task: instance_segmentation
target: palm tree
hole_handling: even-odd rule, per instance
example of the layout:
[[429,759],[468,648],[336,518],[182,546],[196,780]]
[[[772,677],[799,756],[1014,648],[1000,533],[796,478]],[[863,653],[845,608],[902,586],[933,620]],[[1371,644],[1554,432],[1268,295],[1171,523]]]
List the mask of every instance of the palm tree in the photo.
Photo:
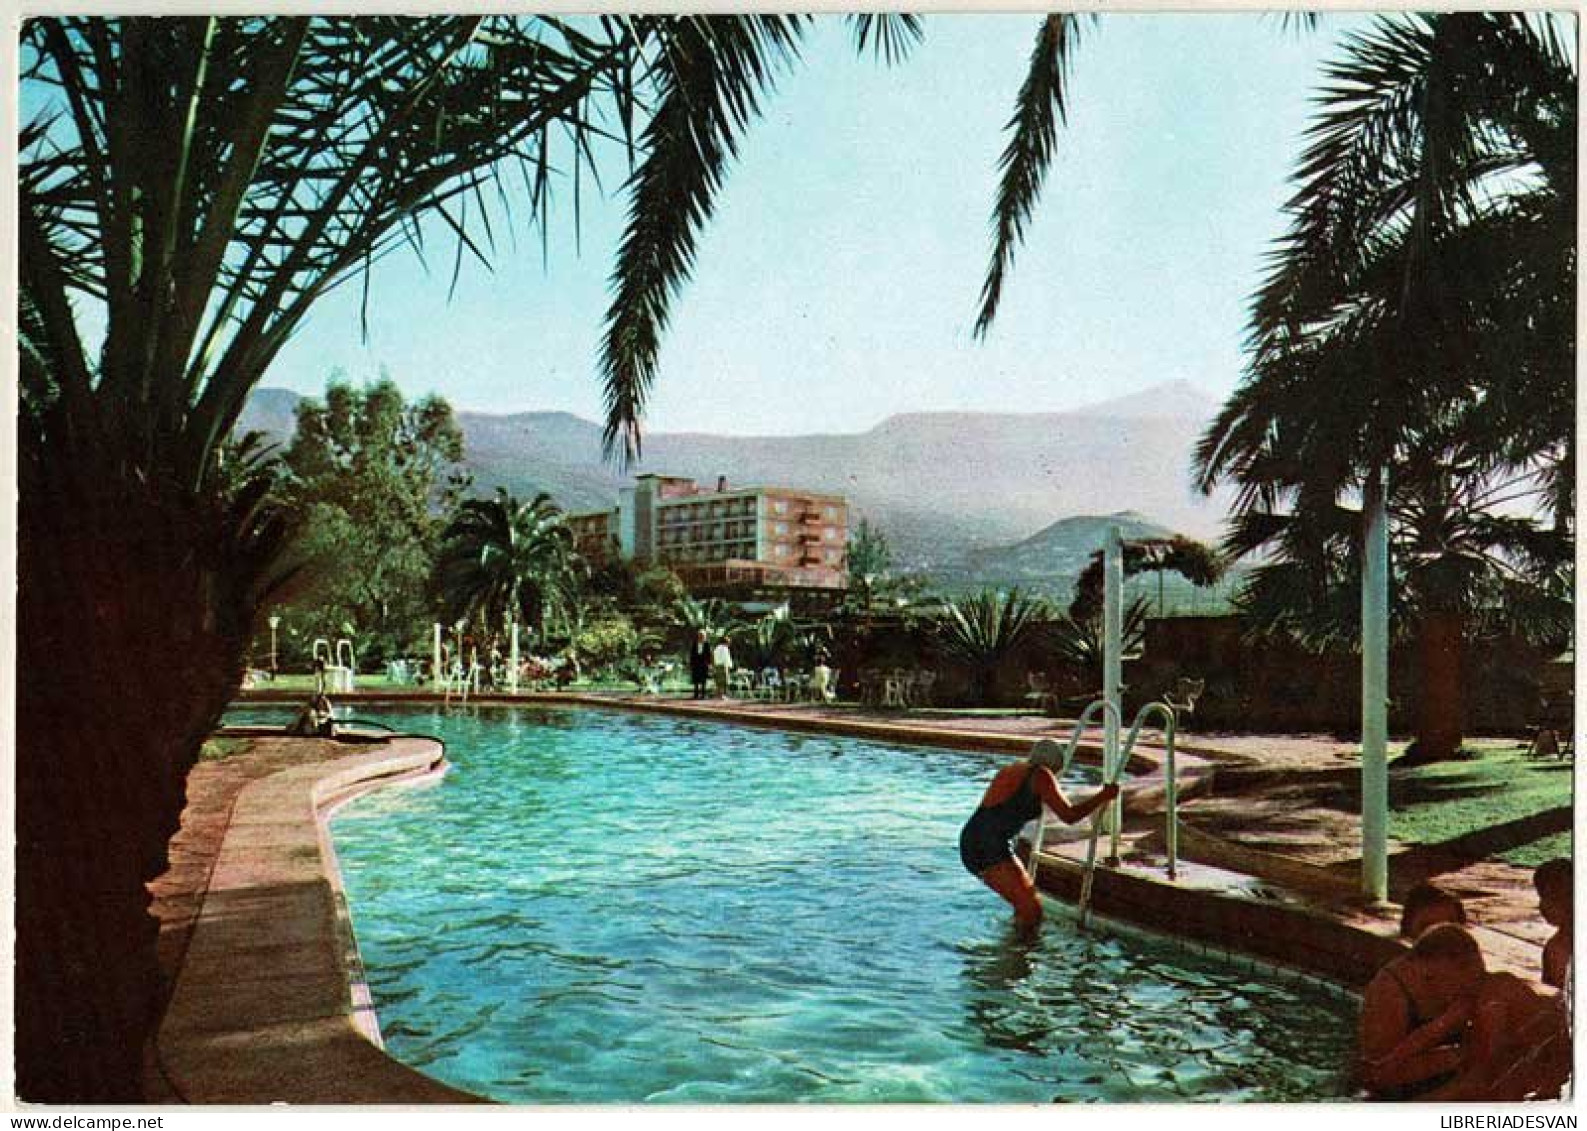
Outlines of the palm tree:
[[971,671],[973,696],[977,703],[988,704],[994,699],[999,668],[1020,646],[1033,639],[1050,612],[1044,601],[1023,594],[1016,588],[1005,593],[988,590],[948,602],[936,626],[937,636],[944,650],[967,664]]
[[[1450,14],[1382,19],[1333,65],[1289,208],[1291,228],[1274,253],[1274,270],[1254,302],[1250,369],[1197,449],[1197,475],[1204,490],[1228,480],[1240,486],[1228,547],[1233,554],[1274,554],[1251,578],[1245,601],[1263,623],[1317,635],[1317,624],[1339,626],[1353,602],[1341,586],[1358,582],[1360,515],[1351,506],[1377,468],[1391,471],[1390,511],[1409,597],[1398,610],[1415,618],[1422,660],[1419,754],[1445,756],[1459,746],[1459,652],[1468,619],[1489,613],[1495,599],[1543,600],[1569,540],[1573,367],[1575,66],[1549,21],[1513,14]],[[1514,486],[1556,517],[1550,538],[1497,508],[1517,505]]]
[[[216,453],[260,378],[322,294],[368,278],[375,261],[442,231],[452,240],[454,274],[465,256],[485,260],[494,243],[486,195],[510,205],[509,170],[523,173],[521,205],[545,230],[556,184],[571,182],[575,217],[581,187],[595,177],[602,140],[615,136],[637,164],[609,339],[630,356],[651,360],[738,138],[782,68],[792,63],[808,21],[802,17],[528,19],[508,16],[36,19],[22,29],[22,71],[33,115],[19,135],[20,426],[17,945],[18,1090],[28,1100],[121,1103],[140,1097],[140,1054],[159,1002],[146,883],[164,870],[188,772],[236,686],[261,603],[277,579],[282,520],[263,507],[267,482],[231,492],[218,481]],[[852,22],[859,46],[892,60],[918,32],[910,17],[860,16]],[[102,313],[103,341],[85,341],[79,309]]]
[[[1078,602],[1072,604],[1067,614],[1051,626],[1049,637],[1054,654],[1060,662],[1079,671],[1085,680],[1087,688],[1095,691],[1095,697],[1101,697],[1103,685],[1106,654],[1104,613],[1101,603]],[[1129,657],[1139,652],[1144,642],[1149,609],[1144,598],[1137,598],[1122,609],[1120,641],[1122,657]]]
[[560,510],[544,492],[525,504],[501,488],[492,499],[466,499],[443,531],[435,569],[446,621],[459,621],[477,615],[493,633],[514,621],[531,626],[540,642],[545,641],[548,613],[562,609],[571,598],[576,585],[578,564],[571,533]]
[[[1224,575],[1226,563],[1216,549],[1177,533],[1165,538],[1141,538],[1125,540],[1122,544],[1122,564],[1125,577],[1146,573],[1157,573],[1160,583],[1164,573],[1175,572],[1198,587],[1206,587],[1217,583]],[[1104,553],[1099,549],[1093,553],[1085,568],[1076,580],[1068,615],[1073,621],[1082,622],[1101,610],[1104,593]]]
[[750,658],[756,667],[761,669],[778,666],[794,654],[801,644],[801,636],[791,618],[788,606],[784,604],[768,612],[750,626],[746,642],[751,652]]
[[732,611],[722,600],[715,598],[702,599],[686,596],[677,599],[676,616],[691,637],[703,630],[711,641],[726,638],[738,631],[738,624]]
[[[1417,466],[1402,468],[1388,498],[1393,586],[1391,616],[1397,642],[1414,648],[1417,676],[1415,739],[1407,756],[1419,762],[1451,756],[1463,743],[1464,653],[1471,639],[1517,639],[1558,648],[1571,638],[1570,537],[1532,517],[1502,512],[1517,492],[1536,493],[1535,483],[1483,476],[1478,470],[1424,458]],[[1229,540],[1230,551],[1266,557],[1253,571],[1237,602],[1254,633],[1287,637],[1315,650],[1356,645],[1359,625],[1360,559],[1353,549],[1359,534],[1359,513],[1349,507],[1337,506],[1287,514],[1248,512],[1234,521]]]

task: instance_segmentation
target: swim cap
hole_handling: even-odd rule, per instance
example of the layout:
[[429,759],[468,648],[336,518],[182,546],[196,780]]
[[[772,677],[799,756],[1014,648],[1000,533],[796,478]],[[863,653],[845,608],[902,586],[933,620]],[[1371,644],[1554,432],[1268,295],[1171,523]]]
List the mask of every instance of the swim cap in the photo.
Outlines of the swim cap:
[[1062,767],[1064,759],[1064,749],[1059,743],[1052,739],[1044,738],[1036,741],[1032,747],[1027,760],[1034,765],[1058,769]]

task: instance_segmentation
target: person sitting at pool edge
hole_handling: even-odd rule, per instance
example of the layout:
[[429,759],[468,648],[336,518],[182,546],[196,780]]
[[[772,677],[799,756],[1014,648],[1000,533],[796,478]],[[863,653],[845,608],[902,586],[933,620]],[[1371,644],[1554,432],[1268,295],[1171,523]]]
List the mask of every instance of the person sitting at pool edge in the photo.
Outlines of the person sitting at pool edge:
[[1463,925],[1442,922],[1425,930],[1407,954],[1389,961],[1368,984],[1362,996],[1359,1038],[1361,1082],[1373,1098],[1383,1100],[1440,1099],[1442,1090],[1453,1087],[1464,1063],[1463,1039],[1473,1015],[1477,990],[1486,975],[1486,966],[1476,940]]
[[1572,1073],[1573,1063],[1569,1017],[1564,996],[1504,970],[1486,974],[1475,993],[1471,1025],[1463,1042],[1464,1057],[1457,1079],[1438,1094],[1439,1099],[1493,1101],[1559,1098]]
[[1539,911],[1543,919],[1557,930],[1544,945],[1542,957],[1542,982],[1563,990],[1570,971],[1573,942],[1573,866],[1570,858],[1555,858],[1535,869],[1533,880],[1539,901]]
[[288,733],[300,736],[334,737],[334,710],[328,697],[322,692],[317,694],[304,705],[294,721],[288,729]]
[[1400,937],[1413,941],[1430,928],[1440,923],[1466,924],[1467,920],[1465,908],[1458,896],[1430,882],[1423,882],[1415,885],[1407,894],[1403,904]]
[[960,835],[960,855],[965,867],[1013,907],[1018,928],[1027,937],[1038,931],[1043,913],[1032,879],[1014,854],[1013,842],[1021,827],[1041,815],[1043,804],[1068,824],[1078,823],[1119,795],[1118,785],[1110,783],[1080,804],[1071,803],[1061,790],[1052,769],[1062,766],[1063,748],[1050,738],[1036,741],[1027,760],[999,769]]

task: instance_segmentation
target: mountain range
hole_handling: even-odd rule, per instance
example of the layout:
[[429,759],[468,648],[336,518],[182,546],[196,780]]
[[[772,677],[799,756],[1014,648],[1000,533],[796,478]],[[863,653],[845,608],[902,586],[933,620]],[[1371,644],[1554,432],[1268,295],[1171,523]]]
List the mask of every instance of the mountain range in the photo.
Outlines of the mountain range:
[[[711,484],[724,475],[731,486],[778,485],[843,494],[852,505],[851,525],[863,516],[885,532],[901,565],[928,573],[1018,578],[1058,551],[1083,555],[1078,539],[1100,538],[1100,530],[1060,523],[1076,516],[1122,516],[1156,531],[1171,530],[1201,538],[1216,538],[1228,496],[1201,497],[1190,485],[1190,452],[1218,405],[1187,382],[1171,382],[1125,397],[1061,413],[913,413],[891,416],[865,432],[762,437],[680,432],[646,434],[643,460],[629,475],[650,471],[689,476]],[[564,412],[489,413],[459,412],[467,464],[481,490],[503,486],[522,498],[544,490],[568,511],[611,507],[627,478],[601,459],[601,425]],[[298,393],[262,388],[252,398],[238,429],[262,431],[283,442],[291,436]]]

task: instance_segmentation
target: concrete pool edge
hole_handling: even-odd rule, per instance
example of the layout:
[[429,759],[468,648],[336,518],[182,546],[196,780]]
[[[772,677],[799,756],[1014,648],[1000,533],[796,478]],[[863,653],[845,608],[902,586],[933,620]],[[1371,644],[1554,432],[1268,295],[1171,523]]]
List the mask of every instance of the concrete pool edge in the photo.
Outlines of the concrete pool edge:
[[329,812],[358,796],[391,784],[422,782],[445,771],[444,747],[434,738],[396,737],[328,761],[312,760],[249,783],[238,795],[154,1044],[156,1066],[174,1095],[190,1104],[476,1104],[488,1101],[445,1085],[390,1057],[380,1046],[347,917],[341,877],[326,825]]

